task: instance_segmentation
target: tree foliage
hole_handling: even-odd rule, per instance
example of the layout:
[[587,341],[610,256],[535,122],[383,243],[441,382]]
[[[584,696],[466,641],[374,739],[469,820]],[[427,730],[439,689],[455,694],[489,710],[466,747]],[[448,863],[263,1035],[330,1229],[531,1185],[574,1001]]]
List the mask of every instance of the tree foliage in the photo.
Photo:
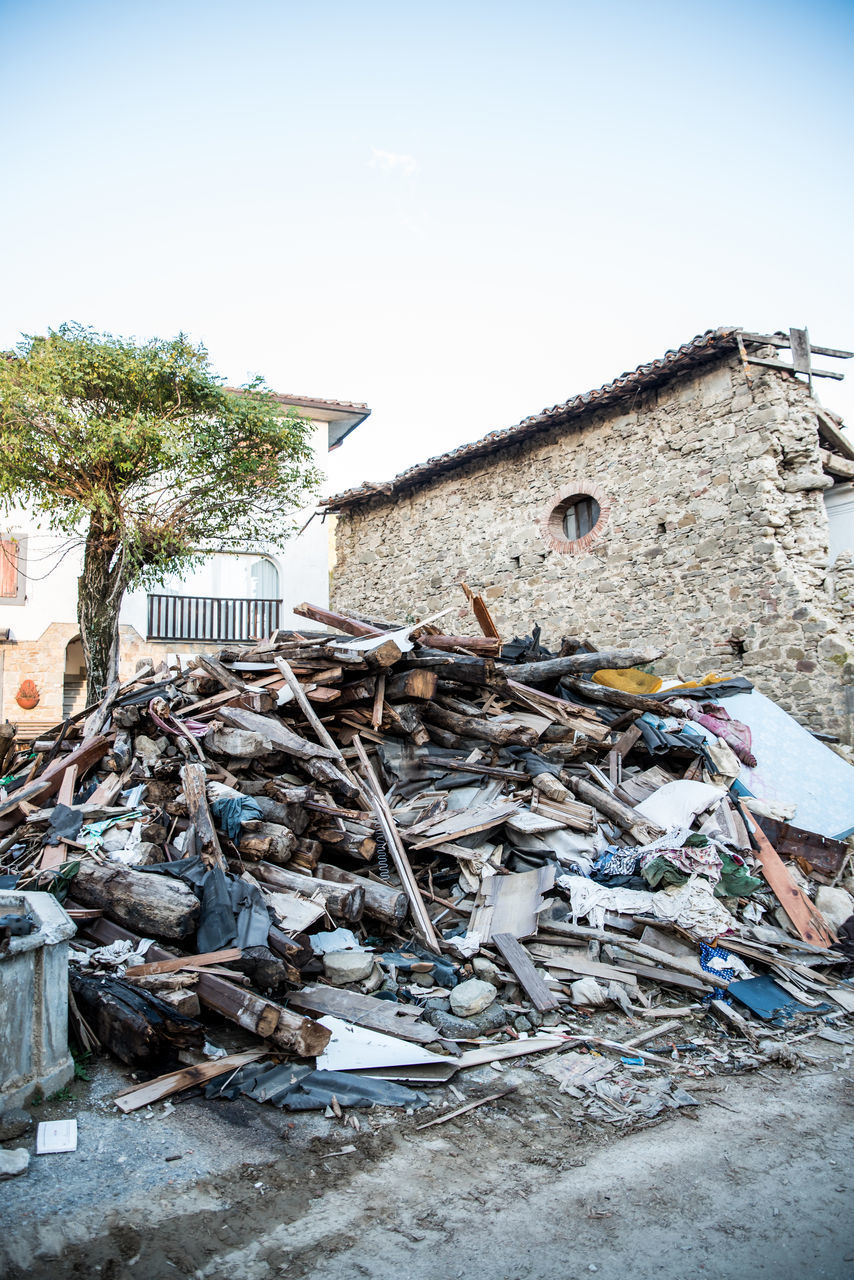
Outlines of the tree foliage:
[[125,589],[152,584],[215,551],[242,551],[281,541],[293,530],[296,509],[307,504],[320,478],[312,463],[310,421],[285,408],[260,377],[239,390],[228,389],[211,369],[207,351],[180,333],[175,339],[140,342],[103,335],[78,325],[65,325],[42,336],[25,336],[16,351],[0,358],[0,512],[26,506],[56,531],[83,536],[86,548],[78,595],[78,615],[92,691],[101,688],[116,669],[118,612]]
[[24,504],[66,534],[93,526],[117,546],[126,587],[161,578],[210,550],[248,550],[263,542],[276,542],[293,530],[293,510],[307,502],[320,477],[312,465],[309,422],[284,408],[259,378],[236,394],[211,371],[207,351],[184,337],[140,343],[95,333],[78,325],[64,325],[44,336],[25,337],[14,356],[0,361],[0,505],[7,510]]

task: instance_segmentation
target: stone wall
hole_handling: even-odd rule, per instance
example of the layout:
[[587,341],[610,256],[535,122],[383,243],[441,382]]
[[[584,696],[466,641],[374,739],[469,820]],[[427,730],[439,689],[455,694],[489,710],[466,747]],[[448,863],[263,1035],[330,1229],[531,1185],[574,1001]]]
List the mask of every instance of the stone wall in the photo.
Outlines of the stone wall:
[[[722,359],[639,396],[631,408],[598,412],[463,466],[396,500],[385,499],[338,516],[332,608],[392,619],[419,618],[461,598],[456,583],[461,579],[484,594],[505,637],[541,624],[545,642],[559,645],[562,635],[578,635],[602,645],[655,644],[669,651],[655,669],[662,675],[691,677],[717,671],[746,676],[809,726],[851,740],[854,646],[851,618],[852,566],[828,572],[828,530],[822,492],[831,482],[822,472],[814,404],[804,383],[753,365],[750,382],[737,356]],[[576,555],[559,548],[543,517],[575,485],[599,498],[608,520]],[[451,615],[444,625],[467,626]]]

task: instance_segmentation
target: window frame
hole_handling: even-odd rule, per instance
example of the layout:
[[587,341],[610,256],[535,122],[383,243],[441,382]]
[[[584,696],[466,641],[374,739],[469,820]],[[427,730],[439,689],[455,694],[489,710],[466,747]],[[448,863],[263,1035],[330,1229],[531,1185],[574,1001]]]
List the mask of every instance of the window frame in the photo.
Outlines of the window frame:
[[[601,486],[584,478],[579,477],[566,484],[550,498],[539,520],[539,532],[550,549],[561,554],[576,555],[588,553],[606,534],[610,521],[612,502]],[[567,513],[580,499],[587,499],[597,504],[599,509],[598,517],[590,530],[575,538],[567,538],[564,522]]]

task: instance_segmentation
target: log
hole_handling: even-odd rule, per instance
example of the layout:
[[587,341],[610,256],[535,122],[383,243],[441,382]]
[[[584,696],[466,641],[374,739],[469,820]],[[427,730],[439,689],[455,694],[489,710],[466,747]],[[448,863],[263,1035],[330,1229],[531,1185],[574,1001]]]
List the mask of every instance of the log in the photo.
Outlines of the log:
[[202,1051],[206,1035],[200,1023],[178,1012],[157,996],[124,980],[110,977],[87,975],[73,969],[69,973],[69,988],[80,1011],[102,1046],[127,1065],[156,1072],[177,1066],[179,1052],[190,1050]]
[[411,670],[399,673],[387,681],[385,688],[385,698],[390,701],[414,699],[429,700],[436,695],[438,683],[438,677],[435,671],[415,668]]
[[305,897],[322,901],[327,911],[335,918],[350,923],[356,923],[362,918],[365,904],[365,891],[360,885],[343,884],[290,872],[262,861],[253,870],[253,874],[268,887],[277,890],[302,893]]
[[565,675],[561,680],[562,685],[586,698],[609,706],[649,712],[666,717],[673,714],[673,708],[665,701],[646,695],[633,694],[599,685],[591,681]]
[[665,656],[665,651],[648,648],[640,650],[605,650],[594,653],[578,653],[565,657],[545,660],[538,662],[507,666],[505,675],[519,682],[537,685],[568,675],[580,672],[593,672],[604,669],[622,669],[649,664]]
[[407,669],[440,668],[442,678],[476,686],[499,689],[506,687],[506,676],[514,669],[510,666],[497,668],[493,660],[446,653],[432,648],[428,649],[423,647],[414,653],[405,655],[401,664]]
[[217,717],[233,727],[253,731],[269,739],[277,749],[292,757],[302,761],[307,761],[319,758],[333,759],[338,755],[338,751],[307,740],[290,730],[278,717],[271,715],[264,716],[244,709],[229,706],[221,709]]
[[310,818],[302,802],[294,803],[288,802],[282,803],[268,795],[261,794],[254,797],[262,815],[263,820],[287,827],[297,835],[301,835],[307,828]]
[[501,640],[493,637],[479,636],[470,637],[440,634],[436,635],[424,635],[423,644],[428,647],[439,650],[452,650],[463,649],[473,653],[491,656],[497,656],[501,647]]
[[365,891],[365,914],[381,921],[398,930],[406,920],[408,908],[408,900],[406,894],[393,886],[379,883],[326,863],[319,863],[318,873],[328,880],[346,884],[360,885]]
[[232,690],[242,693],[246,691],[247,686],[243,680],[216,660],[200,653],[195,660],[195,667],[203,670],[216,680],[225,690]]
[[291,858],[298,844],[297,836],[289,828],[261,820],[250,820],[242,824],[238,845],[239,851],[256,860],[264,858],[279,864],[287,863]]
[[415,707],[410,704],[400,704],[393,706],[386,701],[383,708],[383,728],[388,732],[410,738],[417,745],[422,746],[430,741],[429,734],[420,717]]
[[302,762],[302,767],[318,782],[329,788],[334,792],[354,800],[362,798],[363,793],[359,786],[341,771],[334,763],[326,759],[311,759]]
[[[223,978],[200,971],[196,990],[202,1004],[255,1034],[265,1036],[278,1047],[304,1057],[310,1057],[322,1053],[332,1034],[320,1024],[255,995]],[[87,934],[99,943],[108,944],[120,938],[139,944],[141,937],[102,918],[85,924]],[[146,953],[152,961],[171,959],[170,953],[153,944]],[[270,930],[282,936],[280,930]]]
[[180,771],[183,791],[187,806],[188,815],[195,828],[196,846],[208,866],[216,865],[225,871],[225,862],[208,803],[206,792],[206,774],[204,764],[193,762],[185,765]]
[[268,754],[274,749],[269,738],[253,731],[231,728],[223,728],[209,733],[205,739],[205,747],[214,754],[240,759],[255,759]]
[[332,846],[336,852],[344,852],[353,857],[360,858],[367,862],[373,858],[376,852],[376,841],[371,832],[357,833],[331,826],[314,827],[313,833],[317,841],[326,846]]
[[380,629],[352,618],[304,602],[292,608],[294,614],[320,623],[324,626],[358,637],[378,636],[384,634]]
[[161,874],[140,872],[117,864],[102,866],[92,861],[83,860],[73,882],[73,894],[84,906],[101,908],[109,918],[144,935],[179,941],[193,934],[198,926],[200,911],[199,901],[191,889],[181,881]]
[[353,683],[340,686],[340,697],[336,705],[336,709],[342,706],[347,706],[363,701],[373,700],[376,694],[377,682],[380,677],[371,675]]
[[425,718],[434,723],[458,735],[502,745],[514,744],[532,747],[536,745],[539,737],[534,729],[515,723],[503,723],[497,719],[462,715],[431,703],[424,711]]
[[586,804],[591,805],[600,813],[631,833],[640,844],[650,843],[663,833],[662,829],[639,815],[631,808],[604,790],[583,779],[575,778],[561,770],[561,779],[578,798]]

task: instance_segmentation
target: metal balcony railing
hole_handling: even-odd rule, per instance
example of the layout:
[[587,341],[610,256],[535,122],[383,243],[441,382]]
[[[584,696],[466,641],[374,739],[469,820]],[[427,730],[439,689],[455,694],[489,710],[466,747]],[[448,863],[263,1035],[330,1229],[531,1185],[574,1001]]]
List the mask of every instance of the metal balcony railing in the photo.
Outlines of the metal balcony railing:
[[260,639],[270,634],[280,626],[281,601],[271,599],[228,598],[150,594],[148,598],[148,639],[174,641],[243,641]]

